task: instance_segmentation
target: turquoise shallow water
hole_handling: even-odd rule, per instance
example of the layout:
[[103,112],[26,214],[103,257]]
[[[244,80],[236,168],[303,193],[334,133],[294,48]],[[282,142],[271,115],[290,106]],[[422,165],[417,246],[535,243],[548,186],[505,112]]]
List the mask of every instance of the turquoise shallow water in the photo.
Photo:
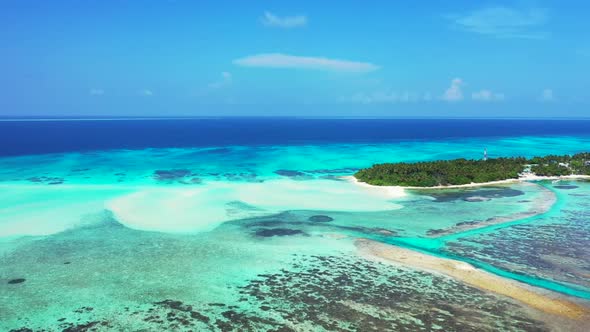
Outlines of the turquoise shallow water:
[[[199,148],[90,151],[90,152],[24,156],[0,158],[0,182],[5,183],[47,183],[63,181],[67,184],[131,184],[136,185],[161,184],[176,184],[193,180],[256,181],[279,177],[275,172],[279,170],[290,170],[301,172],[299,178],[314,177],[319,178],[337,175],[350,175],[356,169],[387,161],[412,161],[463,158],[481,158],[485,147],[490,156],[530,156],[558,153],[572,153],[583,151],[590,143],[590,137],[521,137],[517,138],[499,138],[421,141],[400,141],[391,143],[299,145],[227,146],[212,148]],[[189,176],[159,182],[153,175],[154,170],[184,169],[191,171]]]
[[[588,202],[590,184],[584,182],[531,184],[526,183],[461,190],[410,192],[406,196],[363,189],[339,178],[376,162],[479,157],[484,145],[492,155],[536,155],[577,152],[590,143],[585,137],[526,137],[437,141],[411,141],[382,144],[350,144],[127,150],[105,151],[0,158],[0,331],[25,327],[62,330],[75,326],[103,330],[147,329],[208,330],[334,330],[435,329],[446,330],[528,330],[542,325],[516,304],[432,274],[365,261],[356,256],[353,238],[364,237],[414,248],[432,254],[464,260],[490,272],[583,299],[590,299]],[[548,211],[535,215],[540,206],[555,199]],[[504,220],[504,224],[473,228],[491,220]],[[436,313],[423,303],[436,303]]]

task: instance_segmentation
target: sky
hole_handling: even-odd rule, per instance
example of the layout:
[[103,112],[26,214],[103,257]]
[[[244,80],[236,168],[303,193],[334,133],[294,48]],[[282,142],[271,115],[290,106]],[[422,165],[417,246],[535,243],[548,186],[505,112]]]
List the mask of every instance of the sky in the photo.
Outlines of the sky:
[[0,116],[354,116],[429,117],[590,117],[590,2],[586,1],[355,1],[301,1],[111,0],[0,0]]

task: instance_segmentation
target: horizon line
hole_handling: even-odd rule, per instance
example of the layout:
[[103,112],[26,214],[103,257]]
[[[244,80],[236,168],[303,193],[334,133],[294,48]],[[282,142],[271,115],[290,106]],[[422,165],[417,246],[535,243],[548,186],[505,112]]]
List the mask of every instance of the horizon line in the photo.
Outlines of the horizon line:
[[254,119],[258,118],[277,119],[319,120],[323,119],[327,120],[331,119],[338,120],[393,120],[397,119],[402,120],[534,120],[590,120],[590,117],[585,116],[561,117],[554,117],[550,116],[544,117],[528,117],[524,116],[508,117],[497,117],[483,116],[479,117],[457,116],[324,116],[302,115],[232,115],[210,116],[185,116],[181,115],[175,116],[123,116],[101,115],[94,116],[62,115],[53,116],[41,115],[20,116],[4,115],[0,115],[0,122],[53,121],[123,121],[146,120],[185,120],[244,119]]

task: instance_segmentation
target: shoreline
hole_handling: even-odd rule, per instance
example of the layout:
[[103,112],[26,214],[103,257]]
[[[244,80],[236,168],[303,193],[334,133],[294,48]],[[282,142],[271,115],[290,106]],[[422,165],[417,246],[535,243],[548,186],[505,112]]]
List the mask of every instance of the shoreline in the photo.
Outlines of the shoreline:
[[501,277],[476,268],[470,264],[460,261],[432,256],[415,251],[367,239],[357,239],[355,242],[359,255],[364,258],[394,265],[399,264],[411,268],[445,275],[466,284],[484,291],[489,292],[513,299],[544,314],[537,317],[550,325],[558,326],[558,321],[571,326],[560,326],[566,330],[583,330],[584,326],[590,319],[590,308],[564,295],[547,290],[541,289],[513,280]]
[[354,185],[362,188],[376,193],[380,193],[387,196],[391,198],[398,198],[403,197],[408,195],[405,191],[406,188],[401,186],[377,186],[362,182],[357,179],[353,176],[341,176],[339,178]]
[[366,187],[385,188],[389,188],[397,190],[414,190],[447,189],[470,188],[475,187],[497,185],[524,182],[558,180],[590,180],[590,175],[578,175],[556,176],[544,176],[528,175],[522,176],[516,179],[510,179],[486,182],[478,183],[473,183],[458,185],[442,185],[429,187],[407,186],[381,186],[369,184],[365,182],[360,181],[352,175],[348,176],[342,176],[341,178],[356,185],[360,185]]

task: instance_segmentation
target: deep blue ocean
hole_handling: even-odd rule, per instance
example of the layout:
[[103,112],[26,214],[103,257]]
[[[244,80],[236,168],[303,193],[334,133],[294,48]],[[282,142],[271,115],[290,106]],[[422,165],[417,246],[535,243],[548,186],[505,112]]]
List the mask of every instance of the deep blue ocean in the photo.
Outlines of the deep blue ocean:
[[182,147],[201,147],[235,145],[253,146],[258,145],[293,145],[304,144],[393,142],[403,140],[438,140],[468,138],[535,136],[581,136],[590,135],[590,120],[524,120],[426,119],[331,119],[275,118],[252,117],[248,118],[233,118],[98,120],[36,120],[0,121],[0,156],[54,153],[95,150]]

